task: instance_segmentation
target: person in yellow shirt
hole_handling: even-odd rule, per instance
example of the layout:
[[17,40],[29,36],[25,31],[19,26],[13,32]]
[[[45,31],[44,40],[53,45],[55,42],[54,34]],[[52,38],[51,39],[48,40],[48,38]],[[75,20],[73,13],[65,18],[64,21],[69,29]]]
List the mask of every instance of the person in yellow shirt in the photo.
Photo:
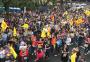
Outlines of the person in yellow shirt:
[[80,60],[81,55],[78,45],[77,47],[72,49],[71,58],[70,56],[71,62],[79,62]]
[[71,59],[71,62],[76,62],[76,60],[77,54],[76,56],[77,53],[75,48],[73,48],[70,59]]

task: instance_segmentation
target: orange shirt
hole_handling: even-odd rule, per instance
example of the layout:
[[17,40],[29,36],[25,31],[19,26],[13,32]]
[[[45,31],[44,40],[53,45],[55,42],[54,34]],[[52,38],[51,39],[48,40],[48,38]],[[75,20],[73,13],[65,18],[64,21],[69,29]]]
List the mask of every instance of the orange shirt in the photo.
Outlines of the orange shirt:
[[34,46],[36,45],[36,36],[33,35],[31,36],[32,46]]
[[51,44],[54,45],[56,44],[56,37],[53,37],[51,41]]
[[50,18],[53,22],[54,20],[54,16],[52,15],[51,14]]

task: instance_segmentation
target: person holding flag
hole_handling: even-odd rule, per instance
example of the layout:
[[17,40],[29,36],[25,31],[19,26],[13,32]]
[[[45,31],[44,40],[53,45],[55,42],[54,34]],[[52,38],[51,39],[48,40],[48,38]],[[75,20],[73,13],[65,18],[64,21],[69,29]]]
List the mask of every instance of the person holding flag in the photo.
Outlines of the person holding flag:
[[10,51],[14,58],[15,60],[17,57],[17,55],[13,47],[11,45],[10,47]]
[[13,30],[13,35],[14,37],[17,36],[17,32],[15,26]]
[[30,28],[28,27],[30,26],[26,23],[21,26],[22,27],[26,29]]
[[4,32],[7,28],[8,27],[6,22],[3,20],[1,24],[1,31]]

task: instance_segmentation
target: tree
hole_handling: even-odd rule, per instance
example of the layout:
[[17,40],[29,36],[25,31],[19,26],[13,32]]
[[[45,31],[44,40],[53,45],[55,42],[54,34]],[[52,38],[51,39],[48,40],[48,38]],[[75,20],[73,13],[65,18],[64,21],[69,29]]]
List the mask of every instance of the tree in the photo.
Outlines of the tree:
[[2,2],[5,8],[6,12],[8,12],[8,8],[11,7],[17,7],[24,8],[25,7],[33,9],[43,5],[47,5],[50,1],[51,2],[54,4],[56,3],[56,0],[2,0]]
[[9,10],[9,5],[11,0],[2,0],[2,2],[5,8],[6,14]]
[[12,0],[2,0],[3,5],[5,8],[5,14],[6,12],[5,18],[8,19],[9,19],[9,6],[11,5],[9,5],[11,1]]

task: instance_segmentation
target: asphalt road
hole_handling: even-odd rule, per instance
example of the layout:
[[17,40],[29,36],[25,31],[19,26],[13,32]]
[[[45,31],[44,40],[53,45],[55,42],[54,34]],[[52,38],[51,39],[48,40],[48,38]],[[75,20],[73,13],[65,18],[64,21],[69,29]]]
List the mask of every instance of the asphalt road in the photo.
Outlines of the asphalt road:
[[[49,58],[46,62],[61,62],[60,57],[61,56],[55,56],[57,57],[53,56]],[[86,62],[90,62],[90,52],[89,54],[85,56],[85,58]],[[84,49],[80,47],[81,54],[85,54],[84,51]],[[71,46],[70,48],[70,52],[71,51],[74,46]]]
[[[43,61],[40,62],[61,62],[60,55],[56,56],[51,55],[47,60]],[[85,56],[85,58],[86,62],[90,62],[90,52],[89,54]],[[86,54],[84,52],[84,48],[80,47],[81,54]],[[71,51],[73,47],[75,47],[73,44],[71,47],[70,45],[69,51]],[[30,61],[33,62],[35,61]]]

